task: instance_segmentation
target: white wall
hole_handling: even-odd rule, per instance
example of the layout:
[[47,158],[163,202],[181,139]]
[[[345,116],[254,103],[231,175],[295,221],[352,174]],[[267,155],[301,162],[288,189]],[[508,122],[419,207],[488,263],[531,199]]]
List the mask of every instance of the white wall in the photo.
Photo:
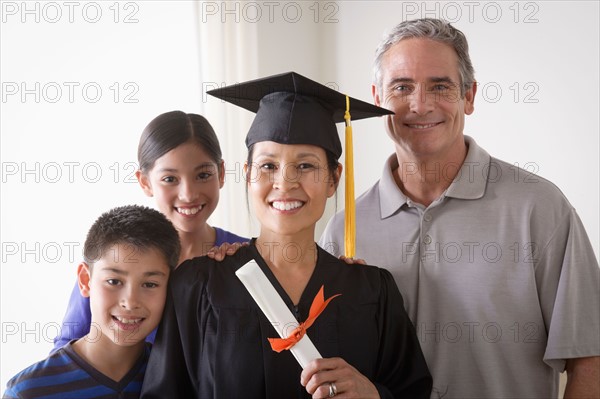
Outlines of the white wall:
[[[198,47],[195,33],[196,21],[193,2],[118,2],[119,15],[115,23],[115,2],[77,2],[69,22],[69,8],[62,2],[55,2],[58,8],[47,7],[45,2],[2,2],[1,34],[1,151],[2,163],[1,231],[2,251],[1,282],[1,392],[10,377],[24,367],[44,357],[52,347],[52,339],[63,316],[69,294],[75,281],[75,271],[87,230],[99,214],[114,206],[135,203],[153,205],[152,201],[143,195],[131,173],[137,160],[137,145],[141,131],[152,118],[165,111],[180,109],[190,112],[203,112],[198,69]],[[21,84],[33,92],[22,97]],[[98,23],[88,22],[96,19],[96,9],[102,10]],[[33,14],[23,14],[23,3]],[[53,23],[57,16],[57,10],[61,10],[62,18]],[[58,98],[56,87],[62,88],[62,96]],[[38,100],[34,87],[39,81]],[[73,87],[73,96],[69,99],[69,86]],[[103,93],[96,96],[98,86]]]
[[[118,3],[119,13],[116,23],[114,2],[79,2],[73,11],[73,22],[69,22],[69,7],[57,1],[63,17],[55,23],[56,9],[42,2],[27,2],[28,9],[39,8],[39,22],[34,21],[37,13],[23,14],[23,3],[3,1],[2,6],[0,79],[3,85],[0,115],[2,171],[1,214],[2,265],[1,270],[1,387],[17,371],[46,355],[64,311],[87,228],[101,212],[119,204],[136,203],[152,205],[129,176],[136,158],[137,140],[145,124],[158,114],[173,109],[203,113],[196,25],[204,18],[220,18],[258,25],[259,47],[256,55],[261,76],[292,70],[333,85],[355,97],[370,101],[371,60],[375,48],[383,33],[405,18],[430,16],[450,18],[467,35],[480,86],[474,114],[467,119],[466,131],[493,155],[510,162],[535,168],[537,173],[558,185],[578,210],[598,256],[599,228],[599,160],[598,2],[519,2],[517,17],[514,2],[403,2],[391,1],[299,2],[251,3],[228,3],[228,14],[218,1],[199,7],[192,2],[139,1]],[[393,148],[379,120],[354,122],[357,195],[379,178],[384,160]],[[244,234],[233,219],[225,228]],[[223,216],[228,209],[217,209],[217,220],[231,220]],[[98,22],[93,22],[97,4],[103,14]],[[102,94],[95,103],[95,87],[101,87]],[[35,82],[40,82],[38,103],[35,98]],[[56,86],[62,87],[62,97],[56,101]],[[22,96],[21,83],[32,92]],[[69,98],[68,85],[74,87],[72,102]],[[493,88],[503,90],[496,100]],[[127,15],[138,22],[125,23]]]

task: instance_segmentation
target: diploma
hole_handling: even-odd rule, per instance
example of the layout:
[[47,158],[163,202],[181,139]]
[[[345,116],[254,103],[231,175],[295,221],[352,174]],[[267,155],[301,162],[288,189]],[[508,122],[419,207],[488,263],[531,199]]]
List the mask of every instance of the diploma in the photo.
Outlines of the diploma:
[[[295,318],[273,286],[256,262],[255,260],[251,260],[236,271],[236,274],[269,321],[273,326],[281,338],[286,338],[288,333],[298,326],[299,322]],[[290,350],[303,369],[310,361],[322,357],[306,333]]]

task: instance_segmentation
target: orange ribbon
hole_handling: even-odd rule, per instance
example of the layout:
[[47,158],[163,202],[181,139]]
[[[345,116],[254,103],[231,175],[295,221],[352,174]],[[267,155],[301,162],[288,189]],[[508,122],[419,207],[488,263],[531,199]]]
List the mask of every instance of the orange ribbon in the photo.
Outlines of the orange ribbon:
[[287,338],[268,338],[269,341],[273,350],[279,353],[284,350],[288,350],[293,347],[296,343],[300,341],[305,334],[307,329],[312,325],[317,318],[326,308],[330,301],[341,294],[337,294],[324,301],[324,286],[321,286],[311,305],[308,318],[292,331]]

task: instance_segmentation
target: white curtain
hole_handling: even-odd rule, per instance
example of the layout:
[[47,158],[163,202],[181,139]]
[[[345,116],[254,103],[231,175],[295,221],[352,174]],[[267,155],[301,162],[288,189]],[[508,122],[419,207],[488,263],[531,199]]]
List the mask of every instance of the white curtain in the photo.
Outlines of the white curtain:
[[[218,134],[226,164],[226,182],[221,194],[221,200],[209,223],[244,236],[258,235],[258,225],[249,215],[243,178],[243,166],[247,153],[244,143],[245,136],[255,114],[208,96],[204,93],[210,89],[280,73],[294,71],[325,84],[338,84],[335,56],[337,24],[325,23],[325,6],[330,7],[333,1],[320,6],[319,20],[315,22],[318,2],[288,2],[280,3],[227,1],[223,2],[199,1],[196,5],[200,71],[202,85],[203,107],[201,111],[208,119]],[[316,229],[316,239],[321,235],[326,223],[336,210],[335,201],[330,200],[325,212]],[[338,204],[343,204],[343,183],[338,189]]]
[[200,67],[203,113],[213,126],[219,138],[225,162],[225,185],[221,191],[220,201],[217,209],[210,218],[209,223],[243,236],[250,236],[256,234],[250,227],[256,223],[250,223],[246,202],[245,186],[243,178],[243,165],[247,155],[247,151],[244,142],[246,133],[254,114],[204,94],[208,90],[252,79],[258,78],[257,45],[257,24],[237,23],[230,14],[224,23],[219,15],[224,10],[216,10],[219,14],[214,14],[214,7],[220,7],[222,3],[199,1],[197,5]]

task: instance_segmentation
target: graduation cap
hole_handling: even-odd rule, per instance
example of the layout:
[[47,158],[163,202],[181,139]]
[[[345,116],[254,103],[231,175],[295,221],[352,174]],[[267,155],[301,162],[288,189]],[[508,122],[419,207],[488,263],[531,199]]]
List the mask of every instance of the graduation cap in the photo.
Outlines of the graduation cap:
[[248,132],[246,139],[247,148],[260,141],[272,141],[282,144],[309,144],[321,147],[329,151],[338,159],[343,151],[335,123],[346,121],[346,151],[345,162],[346,166],[345,219],[345,256],[354,257],[355,228],[354,213],[354,186],[351,119],[355,120],[384,115],[393,114],[392,111],[347,96],[337,91],[294,72],[289,72],[212,90],[206,93],[256,113],[256,116]]

